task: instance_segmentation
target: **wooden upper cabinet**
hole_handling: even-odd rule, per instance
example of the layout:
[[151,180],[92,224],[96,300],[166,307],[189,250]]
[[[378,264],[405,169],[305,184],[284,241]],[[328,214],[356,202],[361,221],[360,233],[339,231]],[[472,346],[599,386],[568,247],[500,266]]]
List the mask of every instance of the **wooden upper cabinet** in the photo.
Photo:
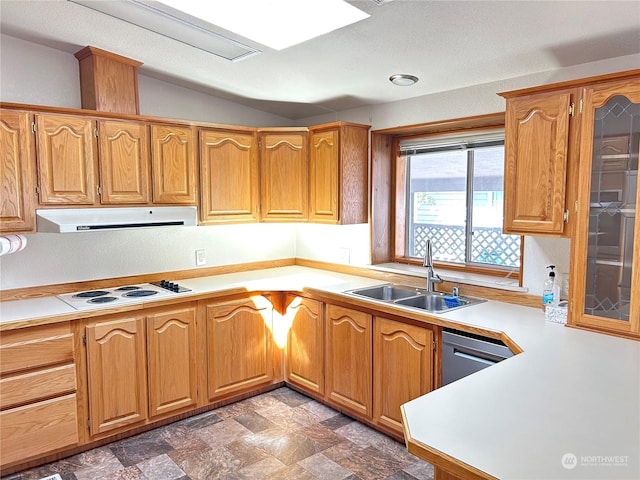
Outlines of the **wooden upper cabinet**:
[[288,305],[286,317],[291,319],[291,325],[288,331],[286,349],[286,381],[306,390],[320,395],[324,395],[324,325],[323,304],[319,301],[288,294],[286,295]]
[[46,205],[72,204],[77,205],[95,205],[97,184],[96,178],[97,164],[96,146],[94,132],[95,124],[91,119],[74,116],[50,114],[35,114],[39,196],[39,203]]
[[578,95],[577,88],[557,91],[544,92],[512,97],[508,94],[500,94],[507,97],[505,128],[504,227],[503,232],[513,234],[535,234],[562,235],[565,230],[565,211],[569,208],[566,196],[567,182],[567,173],[570,167],[571,141],[573,137],[570,123]]
[[195,205],[197,201],[197,187],[196,140],[194,128],[185,126],[175,126],[151,125],[152,157],[153,203],[162,204],[178,204]]
[[373,411],[374,421],[390,429],[399,435],[403,435],[403,426],[400,406],[405,403],[429,392],[433,389],[434,368],[433,353],[434,332],[428,328],[411,325],[376,316],[374,320],[374,404]]
[[189,307],[156,313],[147,316],[147,337],[150,417],[152,417],[195,407],[197,402],[197,370],[196,319],[195,308]]
[[371,418],[372,414],[372,316],[366,313],[333,305],[326,305],[326,350],[325,357],[326,365],[325,398],[355,413]]
[[147,419],[147,377],[145,345],[145,319],[141,317],[128,317],[119,319],[96,323],[86,327],[90,426],[90,432],[92,436],[115,430]]
[[200,154],[201,198],[200,219],[203,224],[242,222],[258,222],[259,186],[259,173],[257,139],[255,130],[242,131],[200,130]]
[[310,128],[309,198],[309,220],[318,223],[347,224],[366,223],[368,219],[368,126],[338,122]]
[[101,188],[101,204],[145,204],[149,202],[149,142],[148,127],[144,123],[102,120],[98,122],[98,135]]
[[640,156],[640,69],[634,75],[588,86],[584,90],[584,104],[580,143],[579,207],[575,237],[572,242],[571,259],[571,306],[568,323],[574,326],[607,332],[640,340],[640,228],[636,215],[640,207],[640,192],[638,188],[638,160]]
[[308,217],[308,129],[295,130],[284,129],[276,130],[259,130],[260,154],[261,190],[261,218],[262,222],[277,221],[307,221]]
[[31,117],[29,112],[0,109],[0,156],[2,160],[2,168],[0,172],[0,186],[1,190],[0,203],[0,233],[22,232],[26,233],[35,231],[34,195],[35,175],[35,154],[33,136],[31,129]]

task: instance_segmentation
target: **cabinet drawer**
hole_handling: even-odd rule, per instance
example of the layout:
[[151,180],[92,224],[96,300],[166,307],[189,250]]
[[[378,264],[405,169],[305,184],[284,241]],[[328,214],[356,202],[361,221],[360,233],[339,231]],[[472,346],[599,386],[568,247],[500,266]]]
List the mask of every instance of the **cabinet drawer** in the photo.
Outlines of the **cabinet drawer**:
[[20,461],[24,461],[59,449],[77,444],[78,438],[76,415],[76,395],[72,394],[63,397],[49,400],[5,411],[0,413],[0,464],[5,465]]
[[73,361],[73,336],[71,332],[69,323],[23,329],[3,333],[0,342],[0,374],[3,375],[59,363],[69,363]]
[[18,405],[22,405],[35,402],[40,400],[74,392],[76,391],[75,372],[75,365],[71,364],[23,374],[6,378],[0,379],[0,409],[4,410]]

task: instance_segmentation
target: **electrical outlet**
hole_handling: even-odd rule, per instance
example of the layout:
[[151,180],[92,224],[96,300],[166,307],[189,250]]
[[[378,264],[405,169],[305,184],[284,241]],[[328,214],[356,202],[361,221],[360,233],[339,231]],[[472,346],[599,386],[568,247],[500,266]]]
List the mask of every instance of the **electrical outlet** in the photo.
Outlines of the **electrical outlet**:
[[350,262],[350,249],[348,248],[343,247],[338,249],[338,259],[339,263],[345,264],[349,264]]
[[196,255],[196,264],[197,266],[201,266],[206,265],[206,254],[204,249],[200,249],[195,251]]

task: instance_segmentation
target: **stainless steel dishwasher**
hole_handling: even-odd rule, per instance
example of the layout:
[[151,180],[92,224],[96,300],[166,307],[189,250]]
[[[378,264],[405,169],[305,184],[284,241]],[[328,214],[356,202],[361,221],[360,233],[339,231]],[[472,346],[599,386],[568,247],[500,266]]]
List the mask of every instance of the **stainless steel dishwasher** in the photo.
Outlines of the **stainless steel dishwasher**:
[[443,327],[442,340],[442,385],[448,384],[466,376],[495,364],[514,355],[502,341],[491,338]]

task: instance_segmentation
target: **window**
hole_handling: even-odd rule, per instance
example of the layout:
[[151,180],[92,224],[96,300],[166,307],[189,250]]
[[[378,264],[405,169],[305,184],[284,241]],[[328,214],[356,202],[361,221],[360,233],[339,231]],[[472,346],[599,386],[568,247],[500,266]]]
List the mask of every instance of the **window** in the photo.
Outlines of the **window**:
[[[420,259],[425,255],[427,239],[431,239],[434,260],[460,266],[489,268],[495,270],[520,270],[521,236],[502,234],[503,209],[504,131],[500,130],[483,133],[460,134],[454,137],[444,135],[423,138],[399,139],[400,156],[397,166],[397,181],[405,183],[404,187],[405,199],[397,204],[406,211],[399,218],[404,217],[404,244],[400,255],[406,259]],[[399,184],[397,191],[403,191]]]

